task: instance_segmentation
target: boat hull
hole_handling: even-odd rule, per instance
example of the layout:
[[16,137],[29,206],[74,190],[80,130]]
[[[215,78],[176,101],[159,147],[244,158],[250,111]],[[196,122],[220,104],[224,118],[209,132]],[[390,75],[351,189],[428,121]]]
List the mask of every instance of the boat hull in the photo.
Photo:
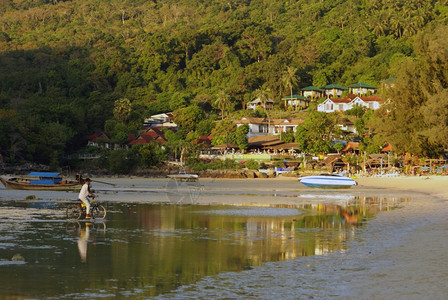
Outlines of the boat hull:
[[319,176],[309,176],[303,177],[298,179],[301,183],[307,186],[317,188],[328,188],[332,189],[337,188],[349,188],[358,184],[356,181],[350,178],[341,176],[334,176],[328,175],[330,176],[317,175]]
[[175,179],[175,180],[191,182],[196,181],[199,179],[199,176],[195,174],[176,174],[172,175],[167,175],[168,178]]
[[42,190],[65,191],[79,190],[82,186],[82,183],[77,183],[68,182],[70,183],[48,184],[33,184],[26,182],[20,182],[16,180],[8,180],[0,177],[0,180],[4,186],[8,189],[23,190]]

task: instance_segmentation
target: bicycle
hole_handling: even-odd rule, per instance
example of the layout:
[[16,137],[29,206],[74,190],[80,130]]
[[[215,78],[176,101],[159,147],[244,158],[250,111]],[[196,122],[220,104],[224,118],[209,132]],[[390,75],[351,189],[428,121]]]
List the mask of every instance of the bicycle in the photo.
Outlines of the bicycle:
[[[79,203],[68,206],[66,210],[66,214],[67,218],[79,220],[80,219],[85,219],[86,217],[86,207],[84,203],[80,200],[75,200],[79,202]],[[95,201],[96,196],[95,198],[93,198],[91,202],[90,213],[92,219],[98,219],[103,220],[106,216],[107,212],[104,206],[96,202]]]

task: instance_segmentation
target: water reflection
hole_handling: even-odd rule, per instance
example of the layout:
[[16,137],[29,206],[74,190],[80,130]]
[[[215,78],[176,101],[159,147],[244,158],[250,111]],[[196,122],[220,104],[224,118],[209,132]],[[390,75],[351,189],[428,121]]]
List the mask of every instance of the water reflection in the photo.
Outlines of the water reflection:
[[91,227],[92,223],[85,223],[84,228],[81,228],[80,233],[80,237],[77,244],[78,244],[78,249],[80,254],[81,260],[84,263],[86,263],[87,259],[87,245],[90,233],[90,225]]
[[[162,294],[196,281],[205,276],[231,271],[240,271],[258,266],[266,262],[293,259],[310,255],[324,255],[330,251],[344,251],[347,247],[347,242],[356,236],[357,230],[378,212],[396,207],[403,200],[396,198],[354,197],[343,203],[333,204],[316,200],[298,205],[271,205],[250,204],[237,206],[134,204],[108,203],[107,231],[104,223],[68,223],[55,217],[54,222],[43,222],[39,219],[38,210],[21,202],[19,210],[29,213],[29,218],[20,218],[9,232],[0,231],[0,259],[9,258],[19,250],[26,260],[26,267],[10,266],[0,273],[0,280],[9,285],[0,291],[0,296],[14,296],[21,290],[21,296],[42,298],[51,297],[108,297],[112,295],[124,297],[148,297]],[[10,228],[11,220],[5,222],[0,217],[0,226]],[[17,203],[1,203],[9,208],[10,214]],[[47,220],[49,215],[59,215],[54,211],[41,217]],[[15,274],[17,280],[11,280],[7,274]],[[41,276],[43,269],[45,276]]]
[[103,222],[95,222],[95,220],[90,221],[82,222],[77,221],[73,222],[71,221],[67,223],[67,229],[69,229],[69,232],[75,232],[79,237],[77,241],[77,245],[80,258],[82,263],[87,263],[88,242],[92,242],[91,230],[95,230],[93,232],[94,243],[97,235],[99,235],[99,232],[102,232],[103,236],[105,235],[106,231],[106,224]]

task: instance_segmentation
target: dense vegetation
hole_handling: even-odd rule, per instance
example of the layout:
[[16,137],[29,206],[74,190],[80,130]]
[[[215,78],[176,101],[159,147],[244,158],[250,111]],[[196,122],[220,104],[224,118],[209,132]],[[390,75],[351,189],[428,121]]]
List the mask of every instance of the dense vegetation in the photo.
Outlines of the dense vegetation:
[[[447,0],[330,0],[326,1],[306,0],[277,1],[265,0],[243,0],[211,1],[189,0],[132,1],[126,0],[53,1],[0,0],[0,159],[13,163],[28,161],[61,164],[63,154],[74,153],[85,146],[87,136],[96,130],[108,128],[116,142],[126,141],[126,133],[140,130],[143,119],[154,113],[175,111],[176,120],[182,127],[176,140],[183,141],[188,135],[210,134],[217,120],[231,116],[257,95],[267,94],[278,103],[280,99],[308,85],[321,86],[332,83],[346,85],[362,81],[379,87],[384,79],[396,78],[395,88],[382,92],[388,103],[382,111],[357,123],[364,126],[368,141],[379,145],[390,141],[395,150],[436,157],[448,146],[448,103]],[[140,150],[146,153],[157,150]]]

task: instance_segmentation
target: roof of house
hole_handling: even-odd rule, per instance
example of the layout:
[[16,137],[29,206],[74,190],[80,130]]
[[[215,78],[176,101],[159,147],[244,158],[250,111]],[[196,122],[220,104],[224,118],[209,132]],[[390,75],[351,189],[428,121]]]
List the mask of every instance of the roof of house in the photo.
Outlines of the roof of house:
[[238,120],[235,120],[234,123],[239,124],[268,124],[268,120],[264,118],[246,117],[244,117]]
[[295,126],[299,124],[303,124],[304,122],[304,120],[302,119],[272,119],[272,123],[275,125],[290,126]]
[[382,100],[382,99],[376,96],[370,96],[366,97],[358,97],[361,99],[365,102],[381,102]]
[[388,152],[392,151],[392,146],[391,144],[387,144],[381,151],[382,152]]
[[377,87],[364,83],[360,82],[358,83],[352,84],[347,87],[352,88],[363,88],[376,89]]
[[102,131],[97,131],[91,135],[89,135],[87,139],[90,141],[95,142],[97,142],[98,139],[107,140],[111,139],[110,138],[110,134],[106,132]]
[[359,142],[348,142],[344,148],[343,150],[342,148],[342,152],[350,151],[351,150],[359,150]]
[[[264,102],[259,99],[261,98],[258,98],[248,103],[249,104],[253,104],[257,105],[258,103],[258,105],[263,103]],[[268,99],[267,98],[266,103],[274,103],[274,101],[270,99]]]
[[146,144],[151,142],[152,141],[160,142],[163,143],[167,141],[162,131],[157,128],[149,128],[144,132],[140,134],[140,136],[133,140],[129,143],[130,145],[141,144]]
[[343,86],[336,84],[328,84],[321,88],[322,89],[328,90],[329,89],[334,89],[347,90],[347,88]]
[[342,156],[339,154],[335,155],[330,155],[325,158],[322,162],[323,166],[324,165],[332,164],[339,160],[342,160]]
[[335,103],[349,103],[353,100],[349,98],[328,98],[327,101],[328,99]]
[[308,86],[303,88],[302,87],[301,91],[316,91],[323,92],[321,91],[323,90],[313,86]]
[[253,147],[262,146],[269,144],[269,145],[282,143],[284,142],[280,140],[278,136],[254,136],[248,138],[248,142],[249,146]]
[[279,144],[271,147],[274,149],[279,150],[289,150],[294,149],[292,150],[297,150],[298,148],[299,143],[295,143],[296,142],[292,143],[287,143]]

